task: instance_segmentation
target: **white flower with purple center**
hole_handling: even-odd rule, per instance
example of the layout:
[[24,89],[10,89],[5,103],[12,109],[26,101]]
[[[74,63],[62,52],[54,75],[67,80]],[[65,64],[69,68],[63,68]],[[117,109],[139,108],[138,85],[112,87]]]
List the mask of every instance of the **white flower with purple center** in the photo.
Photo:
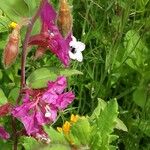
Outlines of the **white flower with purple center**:
[[82,50],[83,52],[85,48],[85,44],[79,41],[78,42],[74,36],[72,36],[72,40],[69,44],[70,47],[69,56],[71,59],[76,60],[80,62],[84,61],[83,60]]

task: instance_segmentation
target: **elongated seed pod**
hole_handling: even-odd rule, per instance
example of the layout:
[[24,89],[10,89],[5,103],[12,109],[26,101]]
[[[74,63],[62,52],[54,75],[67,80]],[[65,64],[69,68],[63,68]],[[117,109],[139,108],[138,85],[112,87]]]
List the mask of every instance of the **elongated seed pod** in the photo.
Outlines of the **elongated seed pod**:
[[14,28],[13,29],[12,33],[9,35],[7,44],[6,45],[4,49],[3,56],[3,63],[5,68],[8,68],[16,59],[19,51],[19,47],[20,33],[20,29],[21,29],[23,25],[28,25],[30,22],[28,18],[24,18],[18,23],[20,24],[17,24],[13,22],[12,22],[10,27]]
[[58,16],[57,23],[60,31],[64,38],[65,37],[67,36],[70,31],[71,33],[72,27],[72,21],[73,23],[72,19],[71,10],[69,5],[67,1],[68,0],[60,0],[59,2],[60,4]]
[[3,54],[3,59],[4,67],[7,68],[14,62],[18,54],[19,48],[20,31],[20,27],[18,25],[12,32],[9,36],[8,39],[8,41],[5,47]]

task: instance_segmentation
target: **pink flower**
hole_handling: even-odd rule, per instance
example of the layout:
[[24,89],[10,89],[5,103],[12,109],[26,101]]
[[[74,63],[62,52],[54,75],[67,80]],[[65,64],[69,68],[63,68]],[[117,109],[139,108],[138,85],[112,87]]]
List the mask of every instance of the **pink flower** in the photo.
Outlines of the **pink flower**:
[[50,49],[52,53],[54,53],[61,61],[65,66],[68,66],[69,64],[70,59],[69,56],[69,49],[70,51],[69,43],[70,43],[72,39],[71,37],[72,33],[70,32],[66,38],[63,37],[60,32],[57,25],[55,23],[57,18],[57,14],[53,7],[47,2],[43,8],[41,12],[41,16],[42,26],[40,34],[35,35],[31,36],[28,44],[31,45],[37,45],[41,48],[40,49],[38,48],[36,53],[38,58],[39,54],[38,53],[38,49],[40,52],[40,58],[45,52],[44,48],[45,49]]
[[66,78],[61,76],[60,78],[59,76],[55,82],[50,81],[49,83],[48,81],[48,86],[47,88],[32,90],[33,89],[29,89],[25,91],[25,95],[23,99],[23,104],[14,108],[12,112],[13,116],[21,120],[21,121],[24,125],[25,128],[28,135],[32,135],[41,131],[41,128],[44,124],[48,124],[54,122],[56,119],[58,110],[62,110],[66,108],[69,104],[71,104],[74,98],[75,98],[74,94],[70,91],[70,92],[63,93],[63,92],[67,85],[66,80]]
[[10,138],[9,132],[8,134],[2,126],[0,126],[0,138],[7,140],[9,138]]

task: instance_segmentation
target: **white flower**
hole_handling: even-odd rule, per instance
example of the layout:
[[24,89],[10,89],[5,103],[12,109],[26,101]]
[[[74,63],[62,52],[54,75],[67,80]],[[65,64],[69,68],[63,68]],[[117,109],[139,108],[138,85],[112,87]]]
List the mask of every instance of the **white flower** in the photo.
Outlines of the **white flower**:
[[74,36],[72,36],[72,40],[69,44],[70,48],[69,55],[70,58],[74,60],[79,60],[77,61],[82,62],[83,61],[83,57],[82,52],[85,48],[85,44],[79,41],[78,42]]

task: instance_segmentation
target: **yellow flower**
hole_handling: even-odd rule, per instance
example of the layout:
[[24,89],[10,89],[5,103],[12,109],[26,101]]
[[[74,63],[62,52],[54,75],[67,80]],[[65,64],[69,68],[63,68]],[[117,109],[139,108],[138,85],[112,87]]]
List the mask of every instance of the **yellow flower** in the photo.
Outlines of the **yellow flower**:
[[79,116],[77,115],[72,114],[70,120],[70,121],[74,123],[78,121],[77,120],[79,119]]
[[70,122],[66,121],[63,125],[62,129],[65,134],[68,134],[70,130],[71,125]]
[[14,22],[11,22],[9,25],[9,27],[15,29],[16,28],[18,24]]

